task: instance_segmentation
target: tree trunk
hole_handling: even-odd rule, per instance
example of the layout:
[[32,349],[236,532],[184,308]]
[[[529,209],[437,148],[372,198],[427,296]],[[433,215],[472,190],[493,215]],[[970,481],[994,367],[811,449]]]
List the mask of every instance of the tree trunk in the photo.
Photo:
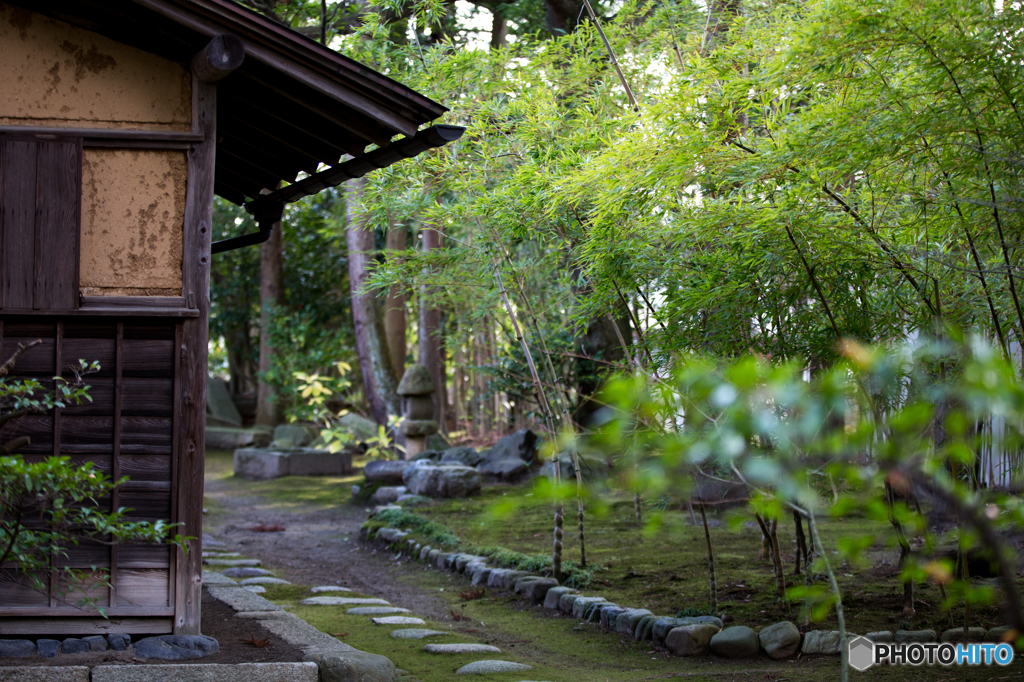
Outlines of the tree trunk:
[[[390,359],[396,376],[400,378],[404,372],[407,351],[406,344],[406,297],[400,286],[391,286],[386,299],[384,322]],[[389,252],[404,250],[407,245],[407,235],[405,226],[396,226],[389,219],[389,228],[386,238],[386,245]]]
[[347,221],[346,227],[349,274],[355,336],[366,397],[374,420],[380,425],[386,426],[389,414],[400,415],[400,403],[397,393],[397,380],[387,345],[382,312],[376,296],[371,292],[363,291],[375,247],[373,231],[364,224],[359,215],[359,211],[365,179],[357,179],[346,183]]
[[276,307],[284,305],[283,264],[283,223],[279,221],[274,224],[270,238],[261,246],[261,327],[257,405],[256,425],[274,427],[283,422],[283,406],[278,388],[267,381],[265,375],[273,369],[274,351],[271,340],[271,328]]
[[492,12],[492,24],[490,46],[493,49],[497,49],[507,44],[507,21],[501,13],[499,8],[495,8],[491,10]]
[[[441,310],[433,305],[430,300],[430,288],[423,284],[420,291],[419,324],[419,362],[428,368],[434,381],[436,389],[432,397],[434,404],[434,415],[442,430],[445,431],[447,398],[446,379],[441,351]],[[422,232],[422,248],[425,253],[440,248],[440,234],[435,228],[426,227]]]

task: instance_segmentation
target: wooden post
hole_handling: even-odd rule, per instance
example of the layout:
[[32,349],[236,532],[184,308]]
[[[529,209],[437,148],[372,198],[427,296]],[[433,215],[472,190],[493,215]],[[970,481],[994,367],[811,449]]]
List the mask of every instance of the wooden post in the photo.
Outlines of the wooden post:
[[203,135],[203,141],[194,144],[188,155],[188,178],[184,232],[183,293],[187,306],[198,310],[198,317],[185,319],[182,324],[181,344],[178,350],[179,376],[181,396],[178,449],[173,456],[178,459],[177,480],[176,520],[184,525],[176,531],[193,539],[188,542],[189,551],[176,550],[174,634],[200,634],[202,505],[204,477],[205,417],[207,368],[210,265],[216,143],[216,86],[194,75],[192,82],[192,131]]
[[215,36],[194,58],[191,63],[192,74],[197,79],[206,83],[213,83],[222,79],[241,66],[245,55],[244,43],[238,37],[228,34]]

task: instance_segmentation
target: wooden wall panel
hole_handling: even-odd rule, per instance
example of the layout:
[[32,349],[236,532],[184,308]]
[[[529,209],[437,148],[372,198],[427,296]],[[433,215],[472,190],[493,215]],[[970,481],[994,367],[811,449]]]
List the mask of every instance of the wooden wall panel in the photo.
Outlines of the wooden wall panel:
[[49,598],[47,594],[33,589],[24,582],[13,582],[6,579],[0,582],[0,604],[7,608],[24,607],[46,607],[49,603]]
[[3,274],[2,289],[3,297],[0,303],[4,309],[31,309],[33,305],[34,267],[35,261],[36,179],[36,144],[33,140],[13,138],[0,140],[0,172],[3,212],[2,218],[3,238],[2,269]]
[[127,476],[133,481],[171,481],[171,455],[129,455],[122,452],[119,457],[120,471],[121,475]]
[[170,601],[168,592],[169,568],[149,569],[119,568],[117,572],[117,588],[116,606],[123,607],[138,607],[169,606]]
[[123,392],[121,410],[121,415],[130,416],[173,417],[174,395],[172,378],[155,378],[125,377],[123,381]]
[[0,354],[5,362],[20,346],[26,346],[33,341],[40,340],[40,344],[29,349],[18,359],[15,369],[12,375],[37,378],[42,377],[52,377],[55,373],[55,340],[51,338],[43,338],[39,336],[17,336],[17,330],[5,330],[7,332],[2,340],[2,348]]
[[90,363],[96,361],[100,363],[100,370],[87,376],[87,382],[92,384],[97,377],[114,377],[115,340],[102,338],[69,338],[67,334],[68,330],[66,327],[64,337],[62,353],[63,363],[63,376],[70,377],[71,375],[67,370],[69,366],[77,366],[79,360],[83,359]]
[[172,417],[137,417],[123,416],[121,420],[121,451],[139,454],[170,454],[172,443]]
[[47,455],[52,454],[53,446],[53,415],[27,415],[7,423],[0,430],[0,441],[5,442],[21,436],[27,436],[31,438],[30,444],[21,448],[20,452],[26,454],[38,454]]
[[125,377],[159,377],[172,378],[174,374],[174,347],[173,339],[167,340],[156,340],[132,339],[128,337],[128,327],[126,331],[124,343],[124,357],[123,372]]
[[82,453],[108,454],[113,452],[112,436],[113,430],[113,416],[81,416],[64,413],[61,417],[60,430],[60,451],[65,454],[76,453]]
[[38,143],[36,206],[34,282],[33,308],[47,310],[70,310],[78,308],[78,280],[80,217],[82,140],[78,139],[56,140]]
[[119,568],[150,569],[169,568],[172,549],[166,546],[135,544],[124,544],[119,546]]
[[131,519],[152,521],[169,519],[171,514],[171,497],[170,490],[165,491],[145,491],[141,492],[127,491],[120,492],[120,507],[131,510],[127,514]]
[[[114,393],[115,389],[113,377],[98,377],[94,375],[90,375],[83,378],[89,387],[88,395],[91,400],[84,400],[80,405],[69,405],[61,411],[65,418],[70,415],[85,416],[108,416],[113,414],[114,406]],[[72,380],[69,376],[65,375],[65,379]]]

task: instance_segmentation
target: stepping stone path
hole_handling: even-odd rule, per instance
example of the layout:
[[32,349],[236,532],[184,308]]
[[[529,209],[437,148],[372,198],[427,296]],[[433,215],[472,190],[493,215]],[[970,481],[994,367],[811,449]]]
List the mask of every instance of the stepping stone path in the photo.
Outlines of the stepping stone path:
[[390,633],[390,637],[398,639],[422,639],[435,636],[451,636],[453,633],[427,629],[413,628],[397,630]]
[[247,578],[241,581],[240,585],[290,585],[291,583],[285,580],[268,576],[259,576],[257,577]]
[[360,607],[348,609],[345,615],[385,616],[389,615],[411,613],[408,609],[393,607],[385,607],[378,606],[374,607]]
[[508,661],[494,660],[485,660],[483,661],[477,661],[463,666],[456,671],[456,674],[463,675],[470,675],[474,674],[481,675],[501,673],[522,672],[532,669],[532,666]]
[[394,616],[384,616],[386,617],[374,618],[372,620],[375,625],[422,625],[426,624],[424,620],[416,617]]
[[311,591],[313,594],[324,592],[351,592],[352,590],[348,588],[344,587],[331,585],[325,586],[317,586],[312,588]]
[[262,561],[255,559],[228,559],[211,558],[207,559],[203,559],[203,564],[210,566],[239,567],[257,567],[262,565]]
[[436,654],[455,654],[478,653],[501,653],[500,649],[491,645],[468,643],[461,643],[459,644],[428,644],[423,647],[423,651]]
[[219,572],[224,576],[235,579],[240,578],[246,578],[262,576],[273,576],[272,572],[266,569],[251,567],[232,567]]
[[341,597],[319,596],[305,599],[300,602],[303,605],[332,606],[380,605],[381,606],[391,606],[387,600],[375,598],[361,598]]
[[256,594],[262,594],[266,592],[266,588],[261,585],[242,585],[243,589]]

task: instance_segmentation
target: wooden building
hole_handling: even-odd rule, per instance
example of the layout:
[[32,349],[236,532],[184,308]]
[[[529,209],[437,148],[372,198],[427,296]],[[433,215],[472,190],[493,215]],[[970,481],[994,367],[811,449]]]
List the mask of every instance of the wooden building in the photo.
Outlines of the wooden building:
[[[17,363],[15,375],[49,378],[81,358],[100,361],[103,371],[91,377],[93,403],[10,422],[0,437],[31,436],[25,457],[65,455],[131,481],[115,491],[111,505],[132,508],[134,518],[182,522],[181,533],[195,537],[188,553],[162,546],[96,544],[71,549],[68,561],[78,567],[109,566],[112,588],[92,588],[109,618],[60,597],[62,588],[51,579],[51,594],[41,594],[10,580],[0,582],[0,634],[198,633],[200,619],[202,509],[210,263],[213,253],[264,241],[286,203],[459,138],[463,129],[450,126],[423,127],[446,111],[441,105],[264,17],[224,0],[16,0],[0,2],[0,354],[6,358],[21,342],[43,339]],[[210,245],[213,194],[248,207],[260,224],[259,233]]]

